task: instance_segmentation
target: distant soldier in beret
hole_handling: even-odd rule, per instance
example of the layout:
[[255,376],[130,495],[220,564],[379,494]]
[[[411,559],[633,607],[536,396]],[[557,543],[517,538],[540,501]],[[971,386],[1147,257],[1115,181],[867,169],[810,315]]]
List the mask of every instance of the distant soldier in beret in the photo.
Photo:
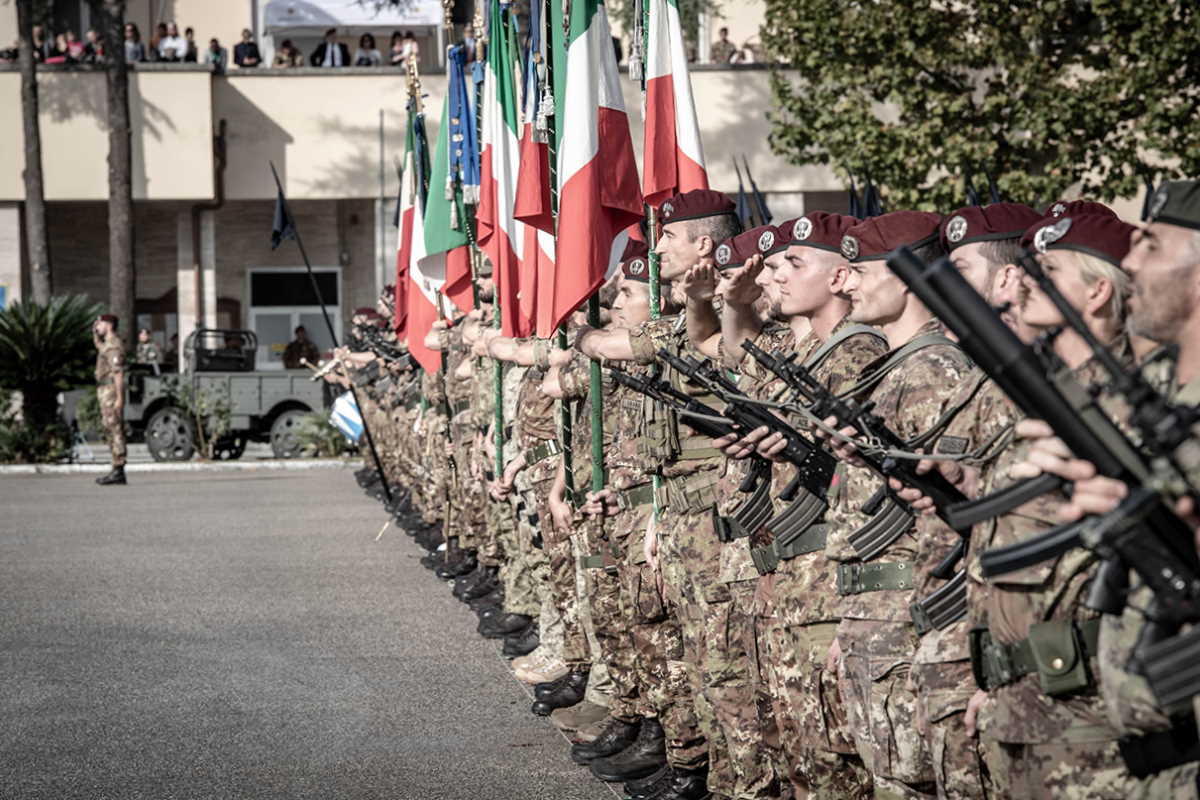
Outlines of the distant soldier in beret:
[[93,324],[93,338],[97,353],[95,376],[97,384],[97,394],[106,435],[110,447],[112,466],[110,473],[96,480],[99,485],[123,485],[127,483],[124,468],[126,461],[126,445],[123,415],[124,411],[126,358],[124,344],[117,334],[118,318],[110,314],[103,314]]

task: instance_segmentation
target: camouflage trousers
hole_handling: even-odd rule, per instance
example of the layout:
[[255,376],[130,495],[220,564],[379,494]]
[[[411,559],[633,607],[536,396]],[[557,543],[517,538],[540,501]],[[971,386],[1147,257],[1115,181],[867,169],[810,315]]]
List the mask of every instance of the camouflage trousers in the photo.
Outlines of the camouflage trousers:
[[548,588],[562,626],[562,661],[572,670],[587,669],[591,661],[590,650],[578,613],[577,590],[577,562],[574,543],[570,532],[560,532],[553,523],[545,493],[539,492],[538,512],[544,550],[548,563]]
[[126,447],[125,424],[118,405],[121,399],[117,394],[116,387],[112,384],[98,386],[97,393],[105,436],[110,448],[112,467],[123,467],[126,463]]
[[636,677],[634,652],[630,628],[621,601],[621,582],[612,545],[605,533],[606,521],[586,517],[581,524],[583,549],[586,557],[603,557],[610,567],[588,567],[582,565],[587,590],[584,594],[598,651],[593,655],[603,662],[612,685],[608,706],[610,715],[625,722],[635,722],[639,717],[639,689]]
[[708,788],[715,793],[736,800],[753,800],[778,796],[775,762],[780,749],[778,728],[766,683],[758,666],[765,660],[758,651],[753,609],[756,579],[725,584],[731,599],[721,602],[705,602],[700,675],[702,683],[701,695],[713,715],[723,741],[727,767],[710,770]]
[[[1084,742],[1072,741],[1069,735],[1055,741],[1035,744],[999,742],[982,735],[981,744],[992,780],[996,797],[1014,800],[1051,797],[1064,800],[1120,800],[1138,796],[1139,782],[1129,774],[1121,757],[1117,742],[1112,740]],[[1171,793],[1141,796],[1169,798],[1183,797],[1188,795]],[[1167,786],[1182,773],[1160,776]],[[1184,791],[1196,792],[1194,784]],[[1163,789],[1169,787],[1159,784],[1155,788]]]
[[861,800],[872,796],[872,781],[848,734],[846,711],[840,695],[836,673],[826,669],[827,654],[837,632],[838,622],[820,622],[807,625],[785,626],[776,618],[758,618],[759,650],[767,656],[763,661],[778,724],[784,765],[783,773],[795,787],[796,795],[835,800]]
[[512,511],[513,526],[507,530],[501,525],[501,540],[504,556],[500,569],[501,582],[504,588],[504,607],[506,611],[533,617],[539,616],[542,603],[542,587],[547,579],[548,562],[543,551],[535,546],[534,541],[537,533],[524,510],[512,510],[515,503],[496,504]]
[[916,728],[927,739],[939,797],[948,800],[984,800],[989,794],[987,787],[988,776],[976,738],[967,735],[964,723],[965,711],[976,686],[970,662],[956,661],[941,663],[915,663],[912,667],[912,682],[917,690]]
[[928,744],[915,728],[917,697],[909,681],[917,640],[911,624],[880,621],[842,619],[836,634],[843,654],[839,668],[839,688],[846,705],[849,730],[865,766],[873,775],[876,798],[920,798],[936,796],[936,789]]

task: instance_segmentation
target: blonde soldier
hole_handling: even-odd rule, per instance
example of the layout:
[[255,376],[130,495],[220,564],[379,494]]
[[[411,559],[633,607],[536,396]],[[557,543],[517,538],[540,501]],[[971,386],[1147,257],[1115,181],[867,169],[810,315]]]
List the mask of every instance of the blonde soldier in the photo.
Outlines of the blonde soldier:
[[103,423],[110,448],[112,467],[110,473],[95,480],[98,485],[123,485],[127,483],[124,468],[126,461],[126,447],[124,419],[126,357],[123,342],[117,334],[119,319],[112,314],[104,314],[97,318],[93,326],[93,339],[97,352],[95,375],[97,386],[97,395]]
[[[709,771],[675,769],[671,784],[658,796],[664,799],[703,797],[709,790],[726,793],[736,780],[711,707],[702,695],[703,629],[707,605],[729,602],[728,590],[719,580],[720,545],[713,532],[712,517],[721,456],[708,439],[695,435],[652,402],[647,400],[644,438],[648,458],[662,478],[663,491],[658,504],[664,512],[650,523],[646,536],[647,561],[661,570],[668,599],[675,606],[684,636],[684,662],[697,711],[709,745]],[[696,190],[672,197],[660,206],[659,215],[663,228],[656,250],[661,259],[661,278],[666,282],[676,281],[703,259],[711,259],[717,244],[737,233],[738,225],[732,201],[718,191]],[[591,358],[652,364],[660,348],[679,354],[693,353],[687,340],[685,316],[664,316],[632,331],[599,331],[583,328],[575,338],[575,347]],[[685,391],[695,392],[673,372],[667,376]]]
[[[834,564],[826,553],[828,525],[819,515],[805,522],[791,520],[791,513],[822,495],[819,488],[815,494],[801,491],[791,504],[750,537],[751,557],[759,578],[755,606],[757,646],[770,687],[781,735],[788,778],[799,796],[850,798],[871,796],[871,780],[845,729],[846,712],[840,699],[836,674],[824,668],[838,625]],[[842,236],[859,221],[844,215],[813,212],[797,220],[786,240],[788,245],[772,269],[755,259],[733,276],[724,294],[723,345],[726,352],[742,353],[741,341],[752,339],[759,348],[771,352],[765,332],[759,330],[751,307],[757,293],[749,287],[756,269],[778,288],[778,316],[795,329],[795,320],[804,321],[803,332],[782,352],[793,352],[830,391],[839,393],[855,384],[865,367],[887,351],[881,333],[848,320],[849,300],[844,290],[850,267],[841,252]],[[725,450],[736,458],[758,445],[764,455],[773,456],[783,444],[778,436],[765,437],[766,429],[759,429]],[[795,477],[795,469],[776,464],[773,483],[780,490]],[[845,494],[836,489],[846,478],[844,468],[824,501],[830,504],[845,503]],[[747,375],[765,371],[750,357],[740,362]]]
[[[1173,372],[1163,390],[1172,402],[1189,406],[1200,404],[1200,287],[1200,182],[1181,181],[1164,184],[1152,198],[1149,221],[1132,235],[1132,246],[1121,262],[1122,269],[1132,276],[1133,287],[1129,302],[1131,331],[1163,345],[1179,346]],[[1135,580],[1122,615],[1102,617],[1098,637],[1099,694],[1104,700],[1108,720],[1121,738],[1118,749],[1127,768],[1140,778],[1127,796],[1197,798],[1196,730],[1194,717],[1175,710],[1174,718],[1161,707],[1144,677],[1126,670],[1145,621],[1142,610],[1149,606],[1151,594]],[[1097,475],[1093,464],[1075,459],[1044,423],[1027,420],[1017,430],[1031,440],[1026,461],[1013,468],[1014,476],[1029,477],[1047,470],[1075,482],[1070,502],[1060,505],[1055,520],[1072,521],[1086,513],[1103,514],[1111,512],[1130,490],[1126,484]],[[1200,470],[1186,464],[1192,484],[1200,482]],[[1187,502],[1179,510],[1190,514],[1195,507]]]
[[[836,572],[841,621],[829,655],[832,663],[839,664],[841,692],[848,708],[850,728],[859,753],[874,779],[877,794],[902,797],[928,797],[937,791],[927,742],[915,728],[916,698],[909,676],[918,641],[909,610],[916,575],[929,566],[918,562],[922,546],[911,510],[896,501],[879,482],[849,471],[844,489],[851,513],[831,508],[828,552],[838,563]],[[891,430],[913,447],[937,433],[936,427],[970,365],[960,349],[942,334],[941,325],[886,267],[885,257],[897,247],[908,246],[928,260],[940,255],[938,236],[939,215],[902,210],[867,220],[851,228],[843,238],[842,251],[852,266],[845,289],[851,298],[851,321],[878,326],[892,351],[864,370],[865,377],[848,391],[857,401],[874,403],[873,411]],[[837,439],[833,445],[841,457],[854,461],[854,448]],[[875,512],[864,522],[861,511],[864,506]]]

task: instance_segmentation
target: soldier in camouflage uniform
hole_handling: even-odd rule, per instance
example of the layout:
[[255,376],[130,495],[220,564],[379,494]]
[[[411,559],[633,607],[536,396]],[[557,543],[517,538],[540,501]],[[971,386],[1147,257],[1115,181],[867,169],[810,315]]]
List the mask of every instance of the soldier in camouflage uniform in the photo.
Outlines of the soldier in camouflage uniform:
[[117,333],[118,318],[110,314],[103,314],[93,324],[93,341],[97,351],[95,374],[97,385],[97,396],[106,437],[109,443],[112,467],[110,473],[97,479],[99,485],[125,485],[127,481],[124,470],[126,459],[126,446],[124,417],[126,356],[123,343]]
[[[730,603],[728,588],[719,580],[721,547],[713,529],[712,514],[722,458],[709,439],[696,435],[653,401],[646,400],[643,442],[663,486],[658,505],[664,512],[652,522],[645,539],[648,561],[659,564],[669,602],[676,608],[684,638],[684,657],[681,667],[686,671],[709,749],[708,776],[700,770],[675,770],[662,798],[701,796],[706,789],[729,794],[737,780],[712,704],[704,697],[705,621],[720,616],[714,607]],[[670,198],[658,209],[663,228],[656,250],[661,259],[661,278],[666,282],[678,280],[703,259],[711,259],[717,244],[736,234],[738,225],[731,200],[716,191],[696,190]],[[654,364],[657,352],[664,348],[679,355],[697,355],[687,339],[686,316],[663,316],[629,332],[581,330],[574,345],[591,358]],[[685,392],[698,392],[672,371],[666,376]],[[714,398],[703,398],[708,404],[718,405]]]
[[[758,580],[755,602],[757,649],[774,705],[785,757],[781,773],[792,782],[798,795],[837,798],[869,797],[872,783],[845,729],[846,712],[839,696],[836,674],[826,671],[826,658],[838,626],[834,567],[826,553],[827,524],[818,514],[807,527],[770,521],[749,536],[750,555]],[[850,270],[840,250],[842,237],[858,220],[843,215],[811,212],[776,235],[789,246],[768,261],[754,259],[731,276],[725,294],[723,348],[736,359],[743,353],[740,343],[748,338],[766,352],[791,352],[831,391],[838,394],[853,385],[865,367],[887,350],[881,336],[869,328],[854,325],[847,318],[849,303],[842,290]],[[750,287],[777,284],[776,315],[787,322],[790,336],[775,340],[758,324],[752,306],[760,291]],[[765,437],[766,428],[752,433],[726,452],[739,457],[751,446],[773,456],[782,439]],[[795,468],[777,463],[772,478],[778,494],[796,477]],[[765,372],[755,360],[742,357],[741,368],[749,376]],[[844,496],[832,490],[825,497],[826,503],[844,502]],[[813,502],[804,488],[793,503]],[[808,424],[797,419],[801,431]],[[825,491],[815,486],[818,498]]]

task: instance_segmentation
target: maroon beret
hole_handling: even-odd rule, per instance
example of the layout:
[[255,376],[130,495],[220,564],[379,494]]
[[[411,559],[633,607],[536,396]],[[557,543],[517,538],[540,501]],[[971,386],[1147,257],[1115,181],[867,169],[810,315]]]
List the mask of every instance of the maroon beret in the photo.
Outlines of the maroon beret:
[[774,244],[767,249],[763,251],[764,256],[769,256],[786,250],[791,244],[794,228],[801,218],[796,218],[783,222],[775,227],[775,239]]
[[811,247],[840,253],[843,237],[851,228],[859,223],[858,219],[851,216],[821,211],[815,211],[798,218],[792,228],[790,244]]
[[662,224],[723,215],[737,216],[735,204],[724,194],[715,190],[697,189],[678,194],[668,199],[659,206],[659,220]]
[[1082,200],[1068,201],[1059,200],[1051,204],[1043,211],[1042,216],[1056,219],[1065,216],[1076,216],[1086,214],[1099,214],[1114,217],[1118,216],[1111,208],[1099,202]]
[[849,229],[843,237],[840,249],[844,257],[853,263],[884,259],[894,250],[902,246],[914,248],[923,246],[937,240],[941,216],[933,213],[914,211],[897,211],[864,220]]
[[622,257],[622,273],[626,279],[646,283],[650,281],[650,269],[648,256],[649,252],[646,243],[631,239],[628,244]]
[[769,225],[764,225],[749,230],[730,238],[718,245],[714,252],[714,260],[718,270],[731,269],[741,267],[751,256],[763,254],[775,246],[779,237],[776,227]]
[[369,317],[367,318],[378,316],[378,313],[376,309],[372,307],[367,307],[365,306],[357,308],[352,312],[352,316],[358,316]]
[[103,314],[98,317],[99,322],[100,321],[108,322],[114,326],[117,326],[119,322],[118,316],[111,314]]
[[1066,216],[1056,219],[1050,217],[1044,218],[1029,228],[1022,237],[1021,245],[1042,254],[1054,250],[1072,250],[1098,257],[1119,267],[1131,246],[1131,234],[1137,228],[1113,216],[1101,213]]
[[1008,239],[1018,239],[1034,223],[1043,217],[1032,208],[1021,203],[994,203],[987,206],[967,206],[956,211],[942,222],[940,233],[943,248],[948,252],[963,245],[979,242]]

